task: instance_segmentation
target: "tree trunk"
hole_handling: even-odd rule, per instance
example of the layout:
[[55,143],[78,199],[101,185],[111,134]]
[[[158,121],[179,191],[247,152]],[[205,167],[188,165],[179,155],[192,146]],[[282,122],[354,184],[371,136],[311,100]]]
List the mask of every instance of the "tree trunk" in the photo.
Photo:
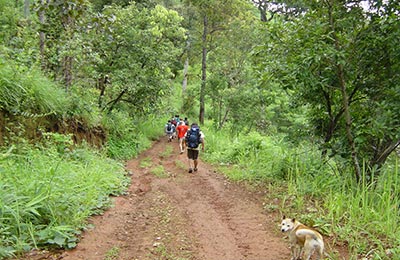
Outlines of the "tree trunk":
[[322,150],[322,158],[324,158],[327,154],[327,146],[329,142],[330,142],[337,127],[338,123],[344,112],[343,108],[342,108],[338,111],[336,115],[333,114],[332,107],[332,99],[328,92],[324,91],[323,90],[324,99],[325,97],[326,107],[326,114],[327,112],[329,118],[329,122],[328,126],[325,130],[324,146]]
[[[69,54],[63,57],[63,69],[62,67],[63,72],[63,76],[66,89],[67,93],[68,92],[70,87],[72,84],[72,75],[73,61],[73,57]],[[65,29],[65,33],[70,37],[71,41],[74,37],[74,20],[69,13],[67,15],[64,19],[64,20],[63,24]],[[71,46],[71,42],[67,45],[69,49],[70,51]]]
[[72,84],[72,69],[73,59],[71,56],[67,56],[63,58],[63,75],[66,88],[66,92],[69,92],[69,89]]
[[24,0],[24,16],[27,20],[29,18],[30,14],[30,0]]
[[[39,47],[40,51],[41,69],[45,72],[47,68],[45,60],[45,40],[46,36],[42,29],[41,31],[40,29],[39,36]],[[41,0],[39,4],[43,7],[42,8],[39,12],[39,21],[42,26],[43,26],[45,22],[44,6],[46,3],[47,5],[46,0]]]
[[124,89],[118,96],[115,100],[109,102],[108,104],[111,104],[109,110],[108,108],[108,113],[112,113],[111,112],[114,108],[116,104],[120,101],[121,101],[121,100],[123,96],[127,91],[127,89]]
[[187,35],[186,50],[186,55],[187,55],[185,60],[184,67],[183,76],[182,87],[182,91],[183,97],[186,93],[188,78],[189,60],[189,56],[190,44],[189,35]]
[[[349,98],[346,85],[343,64],[337,59],[336,64],[337,74],[339,82],[341,94],[342,94],[342,102],[344,115],[345,117],[346,135],[348,142],[350,148],[353,165],[355,172],[357,182],[360,181],[362,177],[361,173],[361,169],[359,163],[358,156],[354,139],[352,132],[352,119],[349,106]],[[335,26],[334,21],[332,10],[334,2],[334,0],[331,0],[329,7],[329,18],[331,29],[333,33],[334,41],[335,48],[338,53],[340,52],[340,45]]]
[[388,142],[380,147],[379,148],[378,150],[371,161],[370,162],[370,166],[369,164],[370,169],[374,169],[374,168],[378,170],[382,167],[389,155],[394,151],[400,146],[400,140],[392,140]]
[[202,41],[202,78],[200,92],[200,103],[199,122],[200,124],[204,124],[205,104],[205,98],[206,78],[206,70],[207,66],[206,62],[207,54],[207,39],[208,29],[207,31],[208,25],[208,20],[207,15],[204,15],[203,22],[203,26],[204,26],[203,30]]
[[182,85],[182,92],[183,96],[185,96],[187,87],[188,77],[189,58],[187,57],[184,64],[183,80]]
[[108,76],[109,75],[104,75],[106,76],[102,76],[97,80],[98,82],[97,84],[98,88],[100,91],[98,102],[98,106],[100,109],[102,108],[104,104],[104,100],[106,85],[107,84],[110,82]]
[[226,109],[224,116],[221,122],[220,123],[219,129],[223,129],[222,128],[227,120],[229,112],[230,112],[230,111],[229,107],[228,109]]
[[350,111],[348,103],[349,103],[349,100],[344,79],[344,74],[343,67],[340,63],[337,66],[340,85],[342,95],[342,99],[344,111],[346,126],[346,133],[349,144],[351,151],[351,155],[356,176],[357,181],[361,181],[361,171],[358,159],[358,156],[353,136],[351,130],[352,124],[352,120]]
[[261,0],[258,6],[258,9],[260,13],[260,21],[262,22],[266,22],[268,21],[267,17],[266,13],[267,15],[267,9],[264,2],[262,1]]

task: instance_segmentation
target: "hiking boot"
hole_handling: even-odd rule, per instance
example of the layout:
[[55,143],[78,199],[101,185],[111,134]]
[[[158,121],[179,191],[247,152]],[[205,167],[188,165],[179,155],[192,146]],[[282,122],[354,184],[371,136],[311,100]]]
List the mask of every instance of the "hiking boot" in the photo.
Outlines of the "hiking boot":
[[189,168],[189,171],[187,172],[192,173],[192,168]]
[[194,170],[196,173],[198,169],[196,168],[194,168]]

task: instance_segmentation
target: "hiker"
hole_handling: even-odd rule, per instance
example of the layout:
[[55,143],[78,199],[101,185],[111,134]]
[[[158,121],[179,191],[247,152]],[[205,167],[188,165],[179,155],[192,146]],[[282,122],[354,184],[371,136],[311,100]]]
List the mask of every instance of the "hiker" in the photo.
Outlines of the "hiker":
[[189,122],[187,117],[186,118],[185,116],[184,121],[187,126],[189,126]]
[[[204,144],[204,135],[197,124],[198,123],[192,123],[191,127],[190,128],[186,133],[185,137],[185,141],[187,150],[187,154],[189,163],[189,171],[187,172],[191,173],[198,170],[198,160],[200,145],[201,143],[202,150],[203,152],[205,147]],[[193,160],[193,165],[192,163]]]
[[178,123],[175,117],[173,116],[170,121],[171,121],[172,124],[176,127],[177,127],[177,123]]
[[176,137],[176,129],[178,125],[178,123],[176,119],[177,118],[173,116],[170,121],[171,121],[171,122],[174,126],[174,130],[172,135],[172,139],[175,139]]
[[175,132],[175,127],[172,123],[171,120],[168,120],[168,121],[164,128],[165,130],[165,132],[168,138],[168,142],[171,142],[173,138],[173,136]]
[[185,135],[189,128],[183,121],[180,121],[178,127],[176,128],[178,135],[179,146],[180,150],[180,154],[184,153],[185,145],[184,138],[185,140]]
[[177,124],[178,125],[179,125],[180,119],[179,115],[175,115],[175,118],[174,118]]

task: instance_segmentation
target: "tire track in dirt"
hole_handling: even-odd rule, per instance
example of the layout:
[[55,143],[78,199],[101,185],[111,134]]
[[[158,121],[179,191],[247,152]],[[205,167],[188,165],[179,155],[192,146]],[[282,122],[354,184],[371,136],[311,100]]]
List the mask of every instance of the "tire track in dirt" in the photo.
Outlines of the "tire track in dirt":
[[[264,212],[260,195],[249,191],[241,185],[230,182],[214,171],[212,167],[200,161],[198,173],[192,174],[187,173],[187,159],[185,154],[179,155],[177,142],[168,143],[164,140],[160,140],[137,158],[127,162],[126,168],[132,172],[132,182],[127,195],[115,198],[115,206],[100,216],[91,219],[94,228],[84,233],[81,241],[74,250],[64,252],[56,259],[73,260],[110,260],[114,259],[127,260],[153,260],[157,259],[184,260],[277,260],[290,258],[288,247],[278,230],[277,220]],[[151,172],[160,166],[167,175],[164,177],[157,177]],[[151,162],[147,167],[140,164],[144,161]],[[172,148],[173,152],[169,155],[167,151]]]

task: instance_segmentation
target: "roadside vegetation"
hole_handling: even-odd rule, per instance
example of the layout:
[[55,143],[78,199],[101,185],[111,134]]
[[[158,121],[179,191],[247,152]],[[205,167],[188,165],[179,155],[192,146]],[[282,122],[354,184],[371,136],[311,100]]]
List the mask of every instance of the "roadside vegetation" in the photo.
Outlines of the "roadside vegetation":
[[378,176],[372,176],[374,181],[370,182],[364,170],[361,182],[356,182],[352,175],[351,167],[343,167],[341,163],[333,158],[322,161],[319,149],[309,143],[297,144],[288,141],[287,137],[281,134],[266,136],[253,132],[245,135],[241,134],[232,136],[223,131],[215,131],[210,124],[203,128],[207,136],[207,145],[206,160],[218,166],[221,172],[231,179],[240,182],[246,182],[267,190],[265,210],[269,211],[278,212],[282,215],[291,216],[317,228],[325,235],[340,243],[347,242],[353,259],[358,259],[358,255],[366,254],[374,259],[392,259],[399,254],[399,247],[400,227],[398,221],[400,201],[399,157],[394,154]]
[[129,183],[129,179],[121,164],[87,147],[77,147],[70,151],[57,151],[57,146],[46,147],[38,144],[34,147],[27,145],[12,146],[8,151],[3,151],[1,161],[1,189],[0,193],[1,207],[0,219],[2,223],[0,253],[0,257],[11,256],[17,253],[49,245],[55,248],[72,248],[76,246],[79,233],[87,224],[87,218],[94,214],[99,214],[105,209],[112,205],[111,196],[121,195]]
[[[122,166],[124,161],[136,156],[161,136],[167,119],[176,114],[188,117],[190,122],[198,122],[206,134],[207,143],[204,158],[219,167],[232,180],[251,183],[268,190],[265,210],[296,217],[316,227],[339,243],[348,245],[353,259],[394,259],[400,252],[400,230],[398,220],[400,212],[399,150],[400,140],[400,44],[399,7],[396,1],[351,1],[293,1],[245,0],[130,1],[86,0],[14,1],[0,0],[0,258],[15,256],[36,248],[73,248],[90,215],[99,214],[112,204],[112,196],[123,194],[129,184],[129,177]],[[168,174],[162,168],[153,168],[152,173],[162,178]],[[118,247],[109,251],[111,260],[118,254]],[[166,149],[160,156],[168,156],[172,151]],[[148,167],[150,160],[143,162],[142,167]]]

